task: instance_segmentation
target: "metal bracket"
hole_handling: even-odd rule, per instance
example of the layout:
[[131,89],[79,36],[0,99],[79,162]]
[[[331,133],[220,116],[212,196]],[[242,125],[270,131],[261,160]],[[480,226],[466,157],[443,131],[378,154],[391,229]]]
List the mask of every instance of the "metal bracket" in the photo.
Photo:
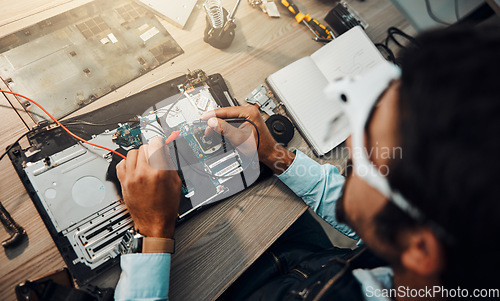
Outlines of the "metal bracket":
[[267,14],[271,17],[275,17],[279,18],[280,14],[274,0],[248,0],[249,4],[253,7],[259,6],[262,11]]
[[269,91],[267,91],[266,87],[261,84],[250,93],[245,99],[248,103],[253,104],[257,104],[262,111],[266,113],[270,116],[275,114],[274,110],[277,106],[272,97],[274,95]]

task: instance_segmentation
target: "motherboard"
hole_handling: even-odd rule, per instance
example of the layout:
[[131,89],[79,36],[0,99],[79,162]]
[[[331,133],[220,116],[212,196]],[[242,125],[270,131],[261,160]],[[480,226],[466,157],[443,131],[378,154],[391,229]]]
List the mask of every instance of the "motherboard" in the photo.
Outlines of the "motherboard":
[[[165,139],[172,133],[178,131],[179,137],[171,146],[170,154],[178,170],[189,169],[192,173],[184,171],[179,174],[183,182],[182,191],[185,197],[191,199],[193,206],[208,202],[218,195],[228,190],[224,183],[243,171],[243,162],[239,153],[222,135],[212,132],[210,136],[205,135],[207,122],[201,119],[203,114],[219,107],[206,86],[194,87],[189,82],[178,86],[179,94],[174,96],[141,115],[137,117],[135,121],[120,125],[114,134],[112,140],[123,148],[134,148],[148,142],[155,137],[159,136]],[[213,186],[214,194],[207,199],[204,193],[199,200],[196,194],[198,190],[193,183],[199,182],[200,178],[209,179]],[[183,149],[179,152],[180,144],[184,145]],[[191,159],[196,158],[196,165]]]

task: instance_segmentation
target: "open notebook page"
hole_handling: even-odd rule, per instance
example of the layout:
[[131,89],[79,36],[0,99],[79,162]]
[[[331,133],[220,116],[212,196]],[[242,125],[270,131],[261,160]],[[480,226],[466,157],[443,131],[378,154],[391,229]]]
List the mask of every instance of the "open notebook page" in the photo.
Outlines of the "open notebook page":
[[[341,117],[339,124],[334,124],[334,128],[330,125],[330,121],[337,116],[341,114],[341,109],[339,104],[327,100],[323,91],[328,84],[327,80],[310,57],[305,57],[283,68],[268,77],[268,83],[278,97],[284,104],[291,118],[305,137],[306,141],[310,144],[317,155],[322,155],[329,151],[342,142],[347,136],[347,124],[343,124]],[[340,135],[334,134],[337,132],[335,128],[341,128]]]
[[332,82],[336,79],[341,77],[360,74],[369,69],[384,59],[373,43],[360,26],[356,26],[340,36],[338,38],[321,48],[311,55],[312,59],[324,75],[328,81]]

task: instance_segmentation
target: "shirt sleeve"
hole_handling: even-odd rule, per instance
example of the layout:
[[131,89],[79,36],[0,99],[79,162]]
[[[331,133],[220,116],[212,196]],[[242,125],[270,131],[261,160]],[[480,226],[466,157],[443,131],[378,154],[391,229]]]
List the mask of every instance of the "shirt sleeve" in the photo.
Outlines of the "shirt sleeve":
[[122,255],[120,260],[122,272],[115,291],[115,300],[139,300],[143,301],[162,300],[168,300],[169,282],[171,255],[170,253],[147,253],[142,254],[130,254]]
[[277,177],[286,185],[322,218],[340,232],[349,237],[358,240],[356,233],[351,228],[344,224],[340,224],[335,217],[335,206],[336,202],[341,195],[343,186],[345,179],[339,172],[335,166],[329,164],[321,165],[303,153],[297,150],[295,159],[285,172]]

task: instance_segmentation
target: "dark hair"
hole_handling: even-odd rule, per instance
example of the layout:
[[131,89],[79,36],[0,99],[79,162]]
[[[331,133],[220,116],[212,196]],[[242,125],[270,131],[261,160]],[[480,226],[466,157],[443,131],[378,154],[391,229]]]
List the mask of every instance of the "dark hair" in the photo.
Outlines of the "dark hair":
[[[500,26],[484,27],[454,27],[426,32],[417,37],[418,46],[410,46],[401,53],[402,76],[399,91],[399,139],[403,152],[403,156],[391,162],[389,180],[392,187],[399,191],[431,221],[441,226],[455,242],[451,243],[445,241],[446,270],[442,276],[443,284],[448,287],[475,288],[497,288],[500,268],[499,244],[500,233]],[[391,204],[377,216],[378,235],[394,241],[400,228],[417,227],[419,223],[409,220],[408,216]]]

